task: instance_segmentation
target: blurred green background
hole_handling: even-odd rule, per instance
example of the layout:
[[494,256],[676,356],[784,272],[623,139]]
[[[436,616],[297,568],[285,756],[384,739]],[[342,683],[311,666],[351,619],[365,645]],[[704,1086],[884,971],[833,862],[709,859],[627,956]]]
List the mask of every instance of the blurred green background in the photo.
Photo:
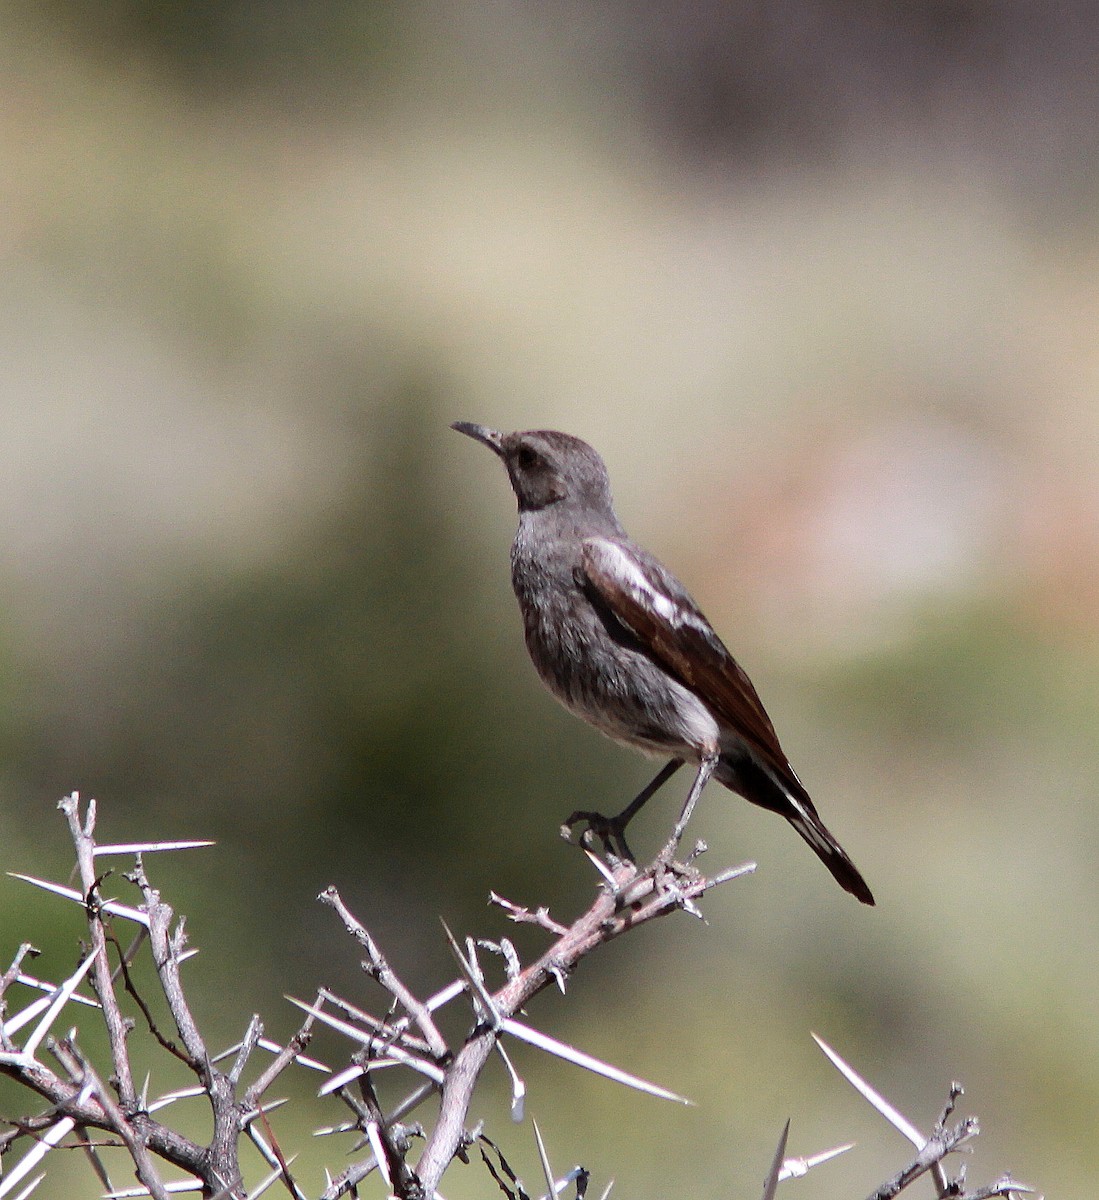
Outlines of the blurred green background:
[[[510,932],[483,901],[490,888],[567,918],[591,897],[593,874],[556,828],[574,806],[616,807],[651,768],[572,720],[541,691],[526,660],[506,569],[514,503],[497,461],[446,429],[452,419],[571,431],[606,456],[624,523],[682,576],[752,675],[805,782],[879,897],[873,912],[844,896],[787,826],[714,788],[693,823],[714,868],[754,857],[760,871],[706,901],[709,928],[677,916],[606,950],[577,974],[568,1001],[541,999],[534,1023],[695,1098],[682,1112],[517,1050],[555,1166],[583,1162],[624,1196],[755,1196],[787,1115],[795,1155],[854,1139],[859,1147],[786,1194],[859,1196],[906,1162],[910,1151],[832,1072],[808,1037],[815,1029],[926,1129],[957,1078],[984,1124],[969,1178],[988,1182],[1006,1168],[1055,1197],[1094,1195],[1099,1074],[1099,750],[1099,16],[1085,3],[695,3],[162,3],[49,0],[0,6],[0,421],[6,468],[0,476],[0,867],[66,880],[72,859],[56,800],[72,788],[100,799],[102,838],[216,837],[217,849],[150,865],[204,953],[188,968],[202,1024],[228,1045],[257,1010],[277,1037],[297,1024],[283,997],[328,982],[371,1000],[354,948],[313,896],[335,882],[412,984],[430,989],[453,974],[436,915],[466,933]],[[24,937],[49,948],[36,970],[60,975],[75,958],[80,914],[0,881],[4,960]],[[533,1188],[539,1173],[529,1130],[510,1127],[497,1076],[475,1112]],[[275,1122],[287,1150],[339,1116],[334,1103],[306,1102]],[[98,1195],[78,1155],[55,1155],[45,1196]],[[301,1175],[314,1191],[345,1146],[306,1144]],[[648,813],[640,840],[655,845],[675,813],[685,780]],[[496,1194],[474,1165],[446,1176],[448,1197]],[[320,1037],[316,1053],[338,1062],[343,1046]],[[0,1088],[6,1115],[31,1106]]]

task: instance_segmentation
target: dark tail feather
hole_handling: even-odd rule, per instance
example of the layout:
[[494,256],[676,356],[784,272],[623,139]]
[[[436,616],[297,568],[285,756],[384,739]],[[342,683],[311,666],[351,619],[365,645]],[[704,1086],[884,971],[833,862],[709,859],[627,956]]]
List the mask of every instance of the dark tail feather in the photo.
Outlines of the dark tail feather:
[[842,888],[853,895],[864,904],[873,906],[875,902],[873,895],[857,868],[823,823],[814,809],[790,797],[792,810],[783,813],[794,828],[818,856]]
[[807,793],[788,763],[784,763],[781,775],[776,767],[759,761],[749,753],[738,757],[722,756],[715,774],[719,782],[753,803],[785,817],[821,860],[842,888],[867,905],[875,905],[875,900],[867,884],[851,860],[823,823]]

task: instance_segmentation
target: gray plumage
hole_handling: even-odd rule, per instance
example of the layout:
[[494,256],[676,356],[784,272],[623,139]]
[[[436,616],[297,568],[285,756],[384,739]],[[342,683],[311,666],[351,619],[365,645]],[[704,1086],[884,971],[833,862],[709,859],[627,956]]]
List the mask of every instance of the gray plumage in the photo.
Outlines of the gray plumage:
[[522,615],[527,649],[541,680],[565,707],[614,739],[649,753],[699,765],[699,774],[677,833],[709,775],[750,801],[786,817],[843,887],[868,905],[874,898],[855,866],[824,825],[786,757],[755,689],[680,582],[649,553],[631,541],[615,515],[605,464],[593,448],[575,437],[554,431],[500,432],[460,421],[452,427],[486,444],[503,460],[518,502],[519,524],[512,550],[512,582]]

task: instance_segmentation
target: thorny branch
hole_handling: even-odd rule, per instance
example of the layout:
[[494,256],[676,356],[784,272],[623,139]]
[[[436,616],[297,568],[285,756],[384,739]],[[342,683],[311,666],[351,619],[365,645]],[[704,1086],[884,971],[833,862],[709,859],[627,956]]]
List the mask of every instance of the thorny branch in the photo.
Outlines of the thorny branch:
[[[968,1118],[950,1129],[938,1131],[928,1139],[913,1161],[872,1193],[869,1200],[891,1200],[918,1178],[940,1164],[945,1157],[979,1133],[979,1125],[975,1118]],[[960,1196],[964,1194],[956,1191],[950,1194]]]
[[122,1016],[116,997],[106,952],[107,939],[98,894],[99,880],[96,876],[93,839],[96,817],[96,804],[93,799],[87,806],[85,821],[81,824],[77,797],[75,793],[60,801],[60,809],[67,819],[76,850],[78,868],[83,888],[91,942],[91,953],[94,958],[91,981],[102,1009],[104,1022],[110,1040],[112,1061],[114,1065],[114,1083],[123,1107],[132,1108],[137,1100],[125,1043],[131,1026]]
[[[9,1152],[21,1137],[36,1139],[33,1147],[0,1184],[0,1196],[5,1196],[22,1168],[32,1169],[46,1152],[73,1130],[86,1150],[85,1129],[99,1130],[117,1137],[128,1153],[133,1171],[149,1196],[168,1200],[169,1189],[160,1176],[155,1158],[200,1182],[203,1196],[242,1200],[246,1196],[237,1159],[239,1142],[260,1095],[294,1057],[280,1055],[248,1092],[248,1103],[236,1100],[237,1079],[216,1069],[187,1001],[179,969],[185,942],[182,922],[171,932],[172,910],[147,883],[141,852],[187,848],[210,843],[154,843],[146,846],[98,847],[95,841],[96,808],[94,801],[82,808],[76,792],[60,802],[76,851],[81,892],[36,880],[29,881],[83,905],[90,945],[80,967],[71,977],[13,1016],[0,1009],[0,1071],[43,1099],[49,1107],[45,1111],[8,1122],[12,1128],[0,1138],[0,1153]],[[114,983],[118,977],[159,1043],[187,1063],[198,1077],[198,1087],[151,1101],[136,1090],[128,1043],[135,1022],[124,1014]],[[75,1029],[59,1040],[48,1039],[49,1029],[68,1003],[75,1000],[97,1007],[109,1039],[109,1071],[98,1072],[83,1052]],[[182,1051],[157,1031],[149,1003],[141,996],[129,972],[129,962],[145,942],[147,929],[159,986],[184,1047]],[[210,1144],[201,1146],[152,1114],[189,1095],[204,1095],[212,1109],[214,1133]],[[141,888],[145,903],[140,910],[103,898],[102,890],[107,874],[97,873],[98,857],[123,851],[136,855],[131,880]],[[117,919],[134,920],[141,931],[125,952],[111,924]],[[5,989],[25,979],[19,967],[31,949],[25,945],[0,980]],[[59,1074],[37,1058],[43,1040],[63,1072]],[[76,989],[87,974],[97,1001],[82,998]],[[302,1047],[307,1039],[308,1021],[294,1044]],[[19,1036],[34,1021],[32,1033]]]
[[[647,866],[586,851],[601,880],[588,910],[566,925],[542,907],[527,909],[493,893],[490,900],[511,920],[539,927],[551,938],[548,947],[525,967],[509,942],[468,939],[463,950],[448,932],[459,976],[435,995],[421,1001],[405,984],[368,931],[332,887],[320,895],[366,954],[361,967],[391,999],[381,1017],[321,987],[298,1031],[283,1045],[266,1040],[259,1016],[253,1016],[239,1044],[214,1056],[187,998],[181,966],[196,951],[186,950],[185,926],[147,879],[144,855],[210,844],[194,842],[97,847],[95,801],[83,807],[75,793],[60,803],[76,850],[80,890],[23,876],[25,880],[82,906],[90,937],[79,967],[59,985],[40,984],[21,969],[35,951],[25,942],[0,977],[0,1071],[44,1100],[45,1110],[12,1120],[0,1135],[0,1156],[22,1143],[31,1146],[0,1181],[0,1199],[29,1196],[39,1181],[29,1177],[52,1147],[65,1143],[84,1149],[103,1188],[111,1190],[105,1159],[124,1154],[146,1194],[164,1200],[185,1181],[162,1179],[161,1166],[179,1171],[210,1200],[248,1200],[279,1181],[295,1200],[307,1200],[268,1118],[281,1101],[263,1100],[270,1087],[292,1065],[327,1074],[321,1095],[333,1095],[350,1110],[351,1119],[319,1133],[358,1133],[369,1154],[330,1179],[319,1200],[357,1195],[360,1182],[377,1169],[388,1193],[402,1200],[433,1200],[444,1171],[476,1142],[493,1148],[495,1162],[485,1157],[497,1185],[514,1198],[527,1195],[494,1141],[465,1125],[475,1086],[492,1052],[500,1054],[512,1080],[512,1117],[522,1119],[526,1090],[505,1049],[504,1038],[517,1038],[613,1080],[668,1100],[684,1099],[530,1027],[523,1008],[550,984],[561,988],[586,956],[611,940],[675,910],[701,916],[696,903],[707,891],[753,870],[753,863],[704,877],[695,864],[702,846],[682,865],[663,853]],[[837,1067],[917,1146],[916,1158],[872,1194],[871,1200],[891,1200],[920,1176],[931,1172],[940,1200],[986,1200],[1015,1197],[1029,1190],[1006,1175],[989,1187],[966,1191],[963,1175],[948,1179],[942,1160],[978,1132],[974,1117],[946,1128],[961,1088],[956,1087],[933,1133],[926,1138],[822,1043]],[[136,1088],[128,1045],[137,1029],[193,1072],[196,1085],[152,1098]],[[84,1054],[76,1030],[55,1041],[47,1037],[59,1014],[76,1004],[97,1008],[108,1035],[110,1068],[98,1071]],[[177,1103],[203,1096],[213,1118],[210,1143],[203,1145],[179,1133],[164,1117]],[[335,1071],[303,1054],[319,1021],[353,1042],[348,1065]],[[143,901],[137,908],[104,896],[102,857],[132,854],[134,867],[122,877],[138,887]],[[850,1148],[840,1147],[806,1158],[785,1158],[785,1132],[767,1181],[765,1196],[772,1197],[778,1184]],[[400,1102],[385,1112],[375,1089],[374,1073],[384,1067],[412,1073],[416,1080]],[[457,1000],[472,1008],[472,1026],[464,1039],[448,1045],[433,1014]],[[589,1175],[579,1166],[556,1180],[539,1136],[537,1145],[548,1187],[559,1194],[571,1185],[581,1200]],[[148,946],[161,998],[154,1003],[142,993],[130,966]],[[247,1188],[240,1164],[242,1138],[252,1143],[269,1175]],[[481,946],[504,956],[504,979],[491,988],[475,956]],[[9,1017],[6,998],[17,985],[45,990],[39,998]],[[402,1122],[430,1097],[438,1097],[438,1113],[428,1129]],[[159,1029],[153,1012],[161,1002],[167,1007],[179,1043]],[[248,1083],[244,1077],[259,1048],[273,1056]],[[137,932],[125,949],[115,930],[118,921],[135,923]],[[61,1071],[45,1066],[36,1053],[44,1044]],[[78,990],[86,976],[97,999],[91,1001]],[[413,1161],[409,1154],[422,1137],[422,1150]],[[141,1015],[137,1025],[123,1004]],[[109,1135],[97,1141],[87,1131]]]
[[951,1129],[946,1126],[965,1090],[956,1081],[951,1084],[948,1099],[930,1136],[925,1136],[883,1096],[817,1035],[813,1034],[814,1040],[840,1073],[886,1120],[917,1148],[915,1159],[871,1194],[868,1200],[890,1200],[924,1174],[931,1173],[939,1200],[987,1200],[992,1196],[1014,1197],[1029,1193],[1034,1190],[1004,1174],[995,1185],[971,1192],[966,1189],[964,1168],[955,1179],[949,1178],[943,1164],[946,1157],[979,1134],[979,1123],[976,1117],[967,1117]]
[[318,897],[322,902],[334,908],[347,929],[367,952],[368,958],[362,965],[394,998],[408,1013],[419,1027],[432,1054],[437,1058],[444,1058],[447,1054],[446,1044],[435,1025],[426,1006],[420,1003],[394,972],[367,930],[348,910],[334,887],[329,887]]

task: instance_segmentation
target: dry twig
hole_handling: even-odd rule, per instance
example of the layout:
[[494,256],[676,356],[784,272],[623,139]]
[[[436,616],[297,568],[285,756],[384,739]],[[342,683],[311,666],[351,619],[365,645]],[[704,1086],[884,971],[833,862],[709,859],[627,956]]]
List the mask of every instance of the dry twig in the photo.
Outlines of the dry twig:
[[[544,988],[564,985],[585,958],[605,944],[677,909],[699,916],[698,902],[710,889],[751,872],[754,863],[703,876],[695,864],[702,847],[683,865],[663,853],[643,868],[612,854],[602,858],[584,848],[599,875],[588,909],[567,925],[551,917],[546,907],[524,908],[493,893],[490,899],[509,919],[541,928],[551,939],[543,952],[524,965],[510,942],[468,938],[463,949],[447,930],[458,977],[423,1001],[405,984],[368,931],[332,887],[321,894],[366,955],[362,967],[388,998],[380,1017],[322,987],[311,1004],[298,1003],[307,1016],[285,1047],[265,1038],[260,1016],[253,1015],[239,1044],[213,1055],[186,994],[181,965],[195,952],[187,949],[185,926],[148,880],[145,854],[194,849],[209,842],[96,845],[96,807],[73,794],[60,803],[76,853],[80,889],[24,876],[17,877],[81,907],[87,927],[86,951],[72,974],[56,985],[29,977],[21,968],[35,950],[25,941],[0,977],[0,1072],[39,1097],[45,1108],[12,1121],[0,1137],[0,1155],[25,1141],[30,1147],[0,1181],[0,1200],[23,1200],[43,1177],[31,1177],[55,1146],[80,1146],[110,1197],[149,1195],[161,1200],[182,1189],[199,1190],[207,1200],[245,1200],[280,1182],[295,1200],[307,1200],[268,1118],[282,1101],[263,1101],[273,1082],[294,1065],[327,1074],[319,1095],[334,1094],[354,1117],[319,1133],[359,1133],[370,1152],[329,1180],[319,1200],[352,1196],[371,1171],[380,1170],[388,1193],[402,1200],[433,1200],[445,1169],[476,1142],[499,1188],[518,1199],[528,1195],[493,1141],[465,1126],[474,1089],[491,1054],[500,1055],[512,1081],[512,1117],[522,1120],[527,1089],[505,1050],[510,1037],[658,1098],[686,1103],[683,1097],[537,1030],[522,1011]],[[946,1174],[944,1159],[978,1132],[975,1118],[947,1127],[961,1090],[956,1085],[934,1131],[926,1137],[822,1042],[822,1048],[853,1085],[916,1146],[916,1158],[874,1192],[871,1200],[891,1200],[923,1174],[932,1174],[940,1200],[986,1200],[1015,1197],[1028,1190],[1009,1176],[974,1191]],[[136,1086],[128,1042],[140,1033],[189,1067],[195,1084],[151,1097]],[[56,1040],[49,1035],[60,1014],[79,1004],[107,1029],[109,1064],[97,1070],[85,1055],[75,1030]],[[203,1097],[213,1119],[210,1141],[202,1144],[180,1133],[167,1119],[175,1104]],[[336,1070],[302,1054],[319,1023],[351,1041],[348,1064]],[[804,1158],[786,1158],[784,1132],[763,1193],[770,1200],[780,1183],[840,1154],[846,1146]],[[138,906],[104,895],[106,876],[96,866],[106,854],[134,856],[133,868],[121,877],[140,890]],[[556,1179],[536,1126],[538,1154],[549,1198],[573,1186],[577,1200],[583,1198],[589,1175],[581,1166]],[[434,1017],[441,1007],[458,1002],[469,1004],[471,1024],[465,1037],[448,1045]],[[385,1111],[375,1086],[375,1073],[384,1069],[416,1076],[401,1102]],[[112,1192],[104,1158],[125,1153],[141,1186]],[[239,1154],[250,1142],[268,1173],[250,1191],[246,1188]],[[147,950],[152,960],[159,997],[144,996],[131,965]],[[503,979],[490,985],[476,957],[482,947],[503,957]],[[439,1110],[427,1130],[403,1122],[430,1097],[438,1097]],[[19,986],[36,992],[36,998],[9,1017],[6,1005]],[[248,1083],[245,1078],[260,1050],[274,1056]],[[161,1031],[153,1014],[165,1006],[175,1035]],[[120,921],[137,926],[128,944],[117,934]],[[40,1060],[41,1046],[51,1051],[57,1070]],[[77,990],[88,977],[95,1001]],[[422,1136],[423,1148],[413,1162],[410,1149]],[[183,1177],[164,1179],[165,1166]]]

